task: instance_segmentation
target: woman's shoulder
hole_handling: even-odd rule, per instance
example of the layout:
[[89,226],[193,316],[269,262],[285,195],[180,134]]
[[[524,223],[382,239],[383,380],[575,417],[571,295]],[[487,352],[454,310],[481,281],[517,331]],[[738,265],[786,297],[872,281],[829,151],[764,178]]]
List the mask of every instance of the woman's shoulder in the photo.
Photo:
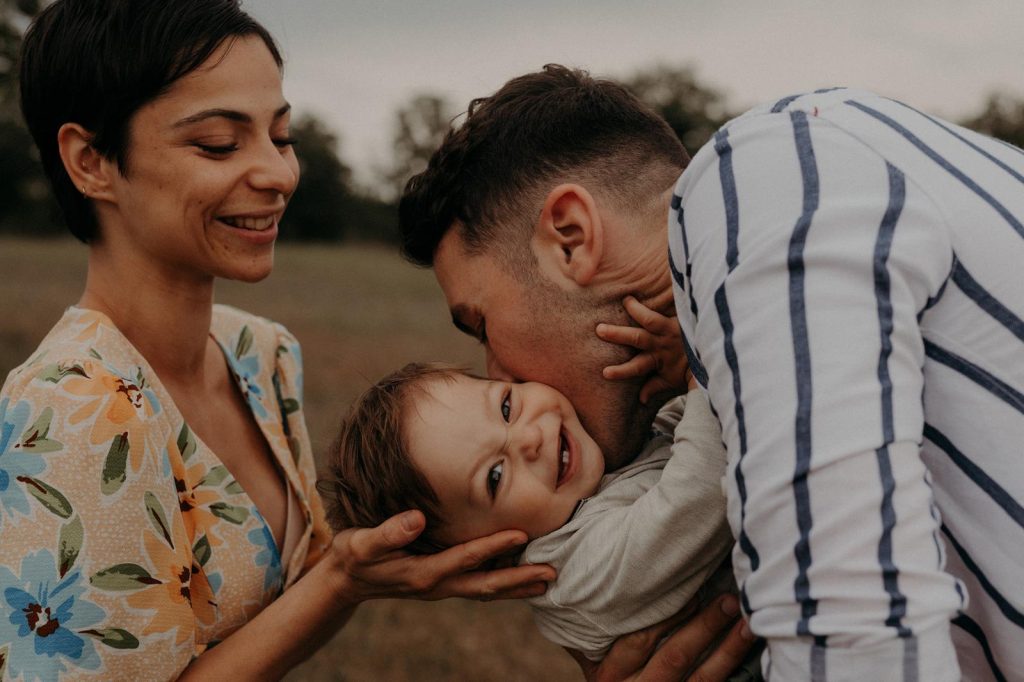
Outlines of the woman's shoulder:
[[279,347],[298,346],[297,341],[284,325],[258,315],[225,304],[214,304],[211,328],[212,335],[224,346],[233,351],[238,350],[241,343],[242,350],[269,347],[276,354]]
[[6,397],[18,393],[34,381],[55,382],[68,375],[80,375],[88,379],[86,368],[101,365],[113,373],[127,376],[138,372],[143,362],[140,355],[106,316],[99,312],[77,307],[69,307],[32,353],[22,364],[11,371],[4,384],[3,393]]

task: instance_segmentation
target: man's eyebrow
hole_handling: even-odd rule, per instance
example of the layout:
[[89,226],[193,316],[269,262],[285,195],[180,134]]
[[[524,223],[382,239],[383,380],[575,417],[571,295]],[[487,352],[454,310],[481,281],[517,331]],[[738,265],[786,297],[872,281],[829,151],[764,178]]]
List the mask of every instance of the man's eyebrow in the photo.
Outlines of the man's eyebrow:
[[[230,109],[218,108],[213,108],[198,112],[179,120],[173,124],[172,128],[179,128],[195,124],[211,118],[222,118],[233,121],[244,123],[252,123],[252,117],[244,112]],[[291,107],[290,103],[286,103],[276,110],[273,117],[275,121],[282,117],[290,111]]]

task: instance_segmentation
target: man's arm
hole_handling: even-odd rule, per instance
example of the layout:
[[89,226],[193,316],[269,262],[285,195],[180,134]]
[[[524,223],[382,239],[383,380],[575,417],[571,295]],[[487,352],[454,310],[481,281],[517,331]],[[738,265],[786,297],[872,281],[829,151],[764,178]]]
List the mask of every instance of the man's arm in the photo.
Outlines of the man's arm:
[[895,679],[960,679],[949,633],[949,620],[961,603],[958,584],[944,572],[929,484],[918,450],[923,428],[923,346],[916,316],[941,289],[951,266],[952,252],[942,219],[926,195],[893,166],[852,137],[817,116],[816,110],[748,116],[738,120],[699,154],[677,188],[669,229],[676,300],[695,375],[704,383],[721,422],[729,451],[728,484],[730,523],[740,545],[733,562],[753,632],[768,639],[773,674],[782,679]]

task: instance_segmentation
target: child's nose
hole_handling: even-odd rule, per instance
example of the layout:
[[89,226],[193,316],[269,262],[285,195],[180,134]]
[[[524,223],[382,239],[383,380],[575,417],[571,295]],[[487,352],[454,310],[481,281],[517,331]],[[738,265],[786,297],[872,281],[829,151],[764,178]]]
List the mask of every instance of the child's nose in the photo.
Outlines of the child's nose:
[[515,440],[516,447],[520,455],[527,461],[533,461],[538,458],[543,440],[540,428],[535,424],[522,424],[518,430],[519,432]]

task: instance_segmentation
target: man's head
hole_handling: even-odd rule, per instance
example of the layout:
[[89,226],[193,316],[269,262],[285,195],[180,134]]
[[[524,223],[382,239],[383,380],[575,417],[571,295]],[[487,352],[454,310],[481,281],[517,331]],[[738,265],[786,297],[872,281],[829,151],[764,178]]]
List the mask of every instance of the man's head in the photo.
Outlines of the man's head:
[[605,468],[601,450],[582,426],[566,396],[544,384],[499,382],[474,377],[454,367],[434,364],[411,364],[381,380],[355,403],[329,456],[333,481],[320,484],[328,501],[328,518],[336,528],[376,526],[394,514],[413,508],[421,509],[428,522],[413,550],[430,551],[509,529],[521,529],[532,539],[556,530],[568,520],[580,500],[595,493]]
[[[602,380],[601,368],[623,361],[628,352],[599,342],[593,331],[598,322],[628,323],[620,302],[649,271],[666,268],[665,195],[689,159],[668,124],[619,85],[555,64],[512,80],[491,97],[473,100],[463,125],[449,133],[424,172],[409,181],[399,207],[404,254],[415,263],[434,267],[457,326],[486,344],[491,376],[546,382],[568,396],[614,467],[645,435],[653,411],[640,409],[636,399],[639,384],[614,384]],[[640,254],[658,262],[641,263]]]

